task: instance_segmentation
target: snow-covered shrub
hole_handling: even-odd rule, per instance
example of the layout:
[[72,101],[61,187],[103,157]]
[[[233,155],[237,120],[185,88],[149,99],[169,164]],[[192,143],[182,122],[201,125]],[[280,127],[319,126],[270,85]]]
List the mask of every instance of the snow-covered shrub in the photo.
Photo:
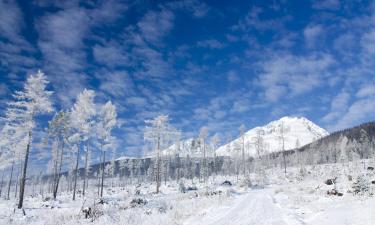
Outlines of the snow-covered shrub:
[[336,178],[332,179],[327,179],[324,183],[327,185],[333,185],[335,182]]
[[297,180],[301,181],[302,180],[306,177],[308,173],[307,172],[306,168],[302,167],[298,170],[297,179]]
[[274,190],[275,194],[281,193],[285,191],[281,188],[276,189]]
[[367,178],[364,176],[362,175],[361,174],[353,184],[352,189],[353,187],[353,192],[356,194],[360,194],[362,195],[368,192],[369,190],[369,182]]
[[139,198],[135,198],[130,202],[130,206],[131,208],[140,207],[147,204],[147,200]]
[[250,177],[246,177],[240,182],[240,186],[243,187],[251,187],[253,185],[251,181]]
[[101,209],[99,205],[93,205],[93,206],[82,209],[82,213],[84,214],[85,219],[90,219],[92,222],[104,214],[102,209]]
[[180,181],[179,186],[179,191],[182,193],[186,193],[186,189],[185,185],[183,181]]
[[339,192],[335,189],[333,189],[328,191],[327,190],[327,195],[344,196],[343,195],[343,193]]
[[171,206],[167,206],[169,205],[164,201],[160,201],[157,207],[159,213],[166,213],[168,209],[172,209],[172,208]]

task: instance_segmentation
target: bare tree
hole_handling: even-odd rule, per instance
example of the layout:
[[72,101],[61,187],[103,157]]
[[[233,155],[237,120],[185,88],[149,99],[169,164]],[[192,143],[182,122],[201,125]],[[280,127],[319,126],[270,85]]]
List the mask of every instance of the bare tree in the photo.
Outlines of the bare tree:
[[285,126],[283,121],[278,128],[278,138],[281,143],[281,148],[283,160],[284,170],[285,176],[287,171],[286,166],[286,160],[285,143],[285,136],[288,131],[289,133],[290,128]]
[[246,167],[245,150],[245,129],[246,129],[244,124],[240,124],[242,125],[239,127],[240,134],[241,148],[241,152],[242,164],[243,176],[245,176],[246,172]]
[[206,143],[205,143],[208,133],[208,128],[205,126],[203,126],[200,130],[199,138],[200,140],[201,151],[203,151],[203,164],[201,169],[203,172],[203,177],[204,183],[206,183],[207,177],[207,162]]
[[49,123],[49,127],[48,132],[50,137],[53,138],[54,142],[56,145],[52,150],[54,154],[52,154],[53,166],[53,198],[56,199],[57,194],[59,185],[65,152],[65,146],[67,141],[69,129],[69,118],[68,113],[63,111],[59,111]]
[[176,129],[169,124],[169,117],[166,115],[160,115],[151,120],[146,120],[145,123],[146,125],[144,135],[144,139],[148,142],[152,144],[156,152],[157,157],[156,168],[156,193],[159,193],[160,189],[161,181],[161,149],[170,145],[172,139],[173,140],[177,133],[180,133]]
[[75,142],[76,154],[76,164],[75,169],[76,173],[74,176],[74,183],[73,200],[75,200],[76,187],[77,181],[78,168],[80,151],[80,146],[86,147],[85,162],[85,167],[83,189],[83,195],[86,187],[86,179],[88,171],[89,161],[89,154],[90,148],[89,148],[91,136],[93,134],[92,130],[95,124],[94,117],[96,114],[96,110],[94,101],[95,93],[94,91],[88,90],[85,89],[83,92],[78,95],[76,102],[73,107],[71,111],[71,118],[72,126],[74,129],[74,134],[70,138],[71,142]]
[[[116,126],[117,120],[117,115],[116,108],[110,101],[108,102],[102,106],[99,117],[98,128],[97,127],[98,134],[98,138],[100,143],[101,157],[101,172],[100,193],[100,197],[103,197],[104,176],[105,162],[105,158],[106,150],[113,145],[110,144],[113,142],[113,138],[111,137],[111,133],[112,129]],[[114,160],[114,153],[113,155],[113,162]],[[113,150],[115,149],[114,147]]]
[[218,134],[217,133],[211,137],[211,143],[213,154],[214,162],[213,160],[214,164],[214,174],[217,175],[218,167],[217,159],[216,150],[220,141],[220,138]]

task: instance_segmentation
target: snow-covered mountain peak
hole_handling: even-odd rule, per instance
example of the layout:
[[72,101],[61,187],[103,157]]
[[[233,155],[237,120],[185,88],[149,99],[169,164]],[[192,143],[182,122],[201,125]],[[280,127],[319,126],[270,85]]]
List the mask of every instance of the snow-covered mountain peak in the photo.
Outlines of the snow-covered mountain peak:
[[178,143],[174,144],[167,148],[163,150],[162,149],[162,154],[165,155],[177,155],[177,154],[182,157],[190,156],[193,157],[198,157],[202,155],[200,143],[200,141],[199,139],[189,138],[190,139],[183,140]]
[[[256,151],[256,142],[259,141],[259,137],[261,137],[262,143],[262,147],[267,152],[274,152],[282,150],[282,135],[284,138],[284,149],[286,150],[291,149],[305,145],[323,137],[329,134],[326,130],[318,126],[306,118],[302,117],[294,117],[286,116],[269,123],[264,126],[254,128],[248,131],[244,135],[245,149],[247,150],[247,154],[251,155],[255,155]],[[239,143],[242,142],[242,138],[240,137],[220,147],[216,151],[217,155],[229,156],[233,156],[234,154],[238,154]]]

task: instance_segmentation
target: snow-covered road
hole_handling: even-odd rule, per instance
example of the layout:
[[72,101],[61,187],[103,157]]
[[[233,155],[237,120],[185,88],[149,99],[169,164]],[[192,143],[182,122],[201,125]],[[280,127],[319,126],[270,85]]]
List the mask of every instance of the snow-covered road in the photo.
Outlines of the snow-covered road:
[[224,206],[217,206],[216,210],[210,209],[207,214],[203,213],[205,215],[195,217],[187,221],[186,225],[237,225],[297,225],[304,224],[303,222],[298,220],[296,215],[289,214],[287,209],[282,209],[273,199],[268,189],[260,189],[258,190],[252,190],[245,194],[237,196],[235,200],[230,205]]

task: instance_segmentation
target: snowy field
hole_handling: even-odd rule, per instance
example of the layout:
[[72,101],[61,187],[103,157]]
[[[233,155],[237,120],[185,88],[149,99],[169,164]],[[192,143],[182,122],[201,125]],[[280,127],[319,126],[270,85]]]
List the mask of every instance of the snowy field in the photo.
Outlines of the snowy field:
[[[337,164],[309,167],[302,171],[296,168],[289,168],[286,178],[281,168],[266,171],[267,180],[260,180],[254,174],[251,178],[252,184],[249,188],[249,182],[233,177],[221,177],[211,178],[206,187],[203,183],[196,182],[192,184],[190,180],[184,182],[185,188],[194,187],[198,189],[180,193],[180,185],[174,181],[162,186],[159,194],[154,193],[154,184],[148,184],[128,185],[124,187],[106,187],[104,203],[98,203],[96,189],[92,189],[86,198],[79,197],[75,202],[71,201],[71,193],[63,193],[59,196],[57,201],[44,200],[39,196],[32,197],[28,196],[25,201],[25,217],[17,208],[13,199],[9,201],[2,199],[0,203],[0,224],[49,224],[53,225],[66,224],[113,224],[148,225],[152,224],[191,225],[205,224],[220,225],[234,224],[238,225],[259,224],[272,224],[276,225],[291,224],[330,224],[369,225],[375,223],[375,202],[372,196],[375,185],[370,182],[375,179],[374,170],[367,170],[368,163],[359,163],[342,165]],[[352,187],[358,176],[364,177],[363,184],[365,190],[355,194]],[[325,184],[326,179],[337,177],[335,184],[330,185]],[[82,211],[89,208],[93,209],[91,215],[87,219]],[[344,195],[331,195],[326,193],[334,188]],[[225,180],[231,181],[232,185],[222,185]],[[258,183],[266,183],[263,188]],[[133,198],[139,201],[132,203]]]

